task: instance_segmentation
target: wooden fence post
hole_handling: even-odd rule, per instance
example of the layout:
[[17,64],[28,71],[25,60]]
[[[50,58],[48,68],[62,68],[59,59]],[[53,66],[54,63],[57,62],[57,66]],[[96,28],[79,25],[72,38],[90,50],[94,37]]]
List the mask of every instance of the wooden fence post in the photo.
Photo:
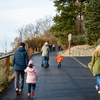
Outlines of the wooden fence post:
[[6,57],[6,69],[5,71],[8,75],[9,71],[9,57],[10,56]]
[[39,53],[39,46],[37,49],[37,53]]
[[33,53],[33,49],[31,47],[30,52],[30,57],[31,57]]
[[27,51],[29,58],[30,60],[31,55],[32,57],[33,49],[32,48],[28,50]]
[[34,55],[36,52],[36,48],[34,48]]
[[71,33],[68,35],[69,47],[69,54],[70,56],[70,52],[71,42],[71,38],[72,34]]

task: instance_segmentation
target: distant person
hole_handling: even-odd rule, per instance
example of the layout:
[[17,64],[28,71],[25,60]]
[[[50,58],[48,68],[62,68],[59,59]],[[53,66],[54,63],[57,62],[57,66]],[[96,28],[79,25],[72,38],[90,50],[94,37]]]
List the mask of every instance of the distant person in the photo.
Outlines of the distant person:
[[52,44],[50,44],[49,47],[50,51],[52,51]]
[[99,95],[100,93],[100,45],[98,45],[92,56],[91,67],[91,69],[90,69],[92,72],[93,76],[97,76],[97,83],[95,87],[97,91],[98,90]]
[[[38,75],[37,70],[34,66],[34,64],[32,60],[30,60],[27,68],[24,70],[27,74],[26,84],[27,82],[28,84],[28,96],[31,96],[29,95],[34,96],[34,92],[36,87],[36,83],[38,79]],[[31,90],[32,87],[32,92]]]
[[58,45],[58,49],[60,52],[61,48],[61,45]]
[[43,64],[43,65],[46,69],[48,66],[49,55],[49,51],[48,42],[45,42],[45,43],[42,48],[41,50],[42,52]]
[[53,44],[53,45],[52,48],[53,46],[53,51],[55,51],[55,44]]
[[61,58],[61,53],[59,53],[55,60],[57,60],[58,66],[58,68],[61,68],[61,63],[63,60],[62,56]]
[[24,81],[24,69],[27,67],[29,59],[28,54],[25,49],[25,43],[22,42],[22,44],[21,42],[19,48],[15,51],[13,59],[13,65],[15,73],[15,86],[16,94],[18,94],[16,95],[21,94],[19,93],[23,91]]

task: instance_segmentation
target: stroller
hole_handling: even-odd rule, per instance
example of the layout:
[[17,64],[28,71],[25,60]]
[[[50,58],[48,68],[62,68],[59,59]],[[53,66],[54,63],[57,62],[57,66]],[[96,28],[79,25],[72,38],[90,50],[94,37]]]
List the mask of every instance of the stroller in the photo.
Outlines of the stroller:
[[[47,67],[49,67],[49,56],[48,59]],[[43,56],[42,58],[42,62],[41,66],[43,67]]]

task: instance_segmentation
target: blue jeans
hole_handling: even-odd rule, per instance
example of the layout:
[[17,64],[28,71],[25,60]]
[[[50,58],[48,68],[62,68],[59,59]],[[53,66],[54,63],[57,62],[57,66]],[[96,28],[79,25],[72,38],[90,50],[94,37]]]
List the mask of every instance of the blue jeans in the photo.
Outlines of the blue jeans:
[[61,63],[58,63],[58,67],[61,67]]
[[24,85],[24,71],[15,71],[15,90],[17,88],[22,90]]
[[37,84],[32,84],[28,83],[28,93],[31,93],[31,86],[33,91],[34,89],[35,91],[36,85]]
[[97,85],[99,88],[100,90],[100,75],[97,75]]
[[46,66],[48,65],[48,61],[49,57],[43,57],[43,65]]

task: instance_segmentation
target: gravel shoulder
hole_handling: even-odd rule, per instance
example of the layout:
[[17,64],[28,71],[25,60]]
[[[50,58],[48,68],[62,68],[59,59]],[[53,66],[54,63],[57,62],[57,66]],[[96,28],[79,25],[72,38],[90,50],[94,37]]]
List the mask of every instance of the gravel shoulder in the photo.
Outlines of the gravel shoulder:
[[61,52],[62,56],[92,56],[92,55],[96,48],[96,46],[92,45],[93,46],[85,45],[79,45],[71,47],[70,51],[70,55],[69,53],[69,49],[62,51]]

